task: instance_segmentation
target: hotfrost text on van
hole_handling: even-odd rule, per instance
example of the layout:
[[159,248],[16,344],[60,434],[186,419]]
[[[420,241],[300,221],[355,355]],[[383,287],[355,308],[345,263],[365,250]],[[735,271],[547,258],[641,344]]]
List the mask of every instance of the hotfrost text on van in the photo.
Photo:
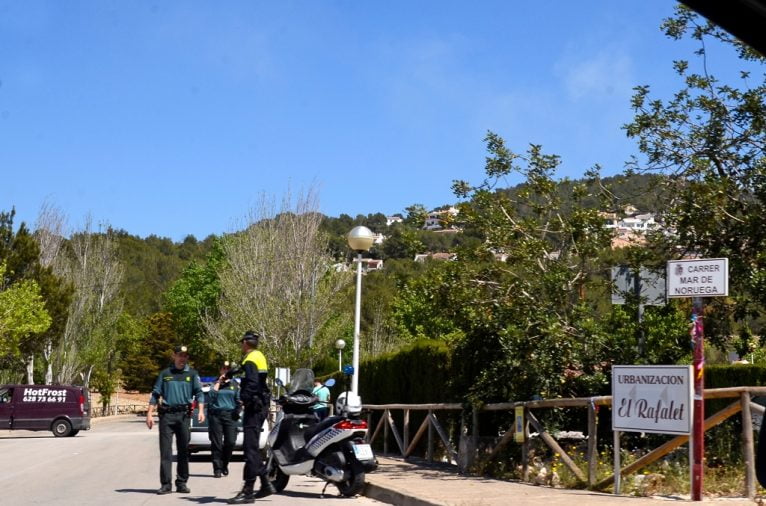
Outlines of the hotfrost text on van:
[[25,388],[23,392],[22,402],[66,402],[66,389],[54,390],[46,388],[41,388],[37,389],[31,388]]

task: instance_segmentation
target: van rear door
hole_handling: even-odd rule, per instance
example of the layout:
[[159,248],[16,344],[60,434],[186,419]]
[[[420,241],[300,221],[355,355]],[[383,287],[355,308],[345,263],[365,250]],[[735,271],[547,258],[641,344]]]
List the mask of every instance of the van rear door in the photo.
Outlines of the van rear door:
[[9,386],[0,386],[0,429],[12,429],[11,425],[13,417],[13,405],[12,401],[13,397],[13,387]]

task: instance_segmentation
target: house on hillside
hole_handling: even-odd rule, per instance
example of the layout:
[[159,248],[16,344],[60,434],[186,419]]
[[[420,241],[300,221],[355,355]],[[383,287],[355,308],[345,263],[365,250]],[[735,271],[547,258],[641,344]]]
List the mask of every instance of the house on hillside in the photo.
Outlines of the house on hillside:
[[457,259],[457,255],[455,253],[439,252],[437,253],[416,254],[414,260],[416,262],[423,263],[428,259],[444,261],[453,261]]
[[450,206],[448,209],[440,211],[431,211],[427,216],[423,229],[428,230],[437,230],[451,228],[455,217],[460,213],[455,207]]
[[599,214],[604,220],[605,224],[605,228],[609,229],[613,229],[618,227],[619,218],[616,213],[599,212]]
[[390,227],[391,226],[396,223],[402,223],[404,219],[400,216],[393,215],[395,216],[386,216],[386,225]]
[[660,226],[653,213],[640,213],[635,206],[629,204],[623,207],[624,218],[619,218],[617,213],[600,212],[600,216],[604,219],[605,228],[612,230],[614,234],[611,245],[612,249],[635,245],[646,244],[646,239],[645,234],[652,230],[659,230]]
[[367,259],[363,265],[363,269],[365,272],[379,270],[383,270],[383,260],[379,259]]

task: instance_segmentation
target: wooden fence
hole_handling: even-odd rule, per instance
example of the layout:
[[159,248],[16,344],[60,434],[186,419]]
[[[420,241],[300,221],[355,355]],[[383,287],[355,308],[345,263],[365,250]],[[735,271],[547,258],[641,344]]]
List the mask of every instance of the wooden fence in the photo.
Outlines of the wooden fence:
[[125,414],[146,414],[149,406],[145,403],[141,404],[119,405],[111,405],[106,408],[93,406],[91,408],[91,417],[95,418],[107,416],[111,416]]
[[[599,406],[611,406],[611,396],[559,399],[487,404],[467,411],[462,404],[403,404],[363,405],[367,412],[369,428],[367,438],[371,444],[382,434],[383,455],[390,455],[389,435],[393,436],[396,446],[394,454],[406,458],[410,457],[423,437],[427,436],[426,459],[433,460],[437,435],[449,459],[464,473],[475,463],[479,439],[478,422],[480,412],[511,411],[522,406],[524,415],[524,431],[521,449],[522,480],[529,481],[529,424],[536,431],[543,442],[553,451],[559,454],[564,465],[587,487],[594,490],[603,490],[614,483],[614,475],[597,481],[598,446],[597,410]],[[764,415],[764,407],[752,402],[752,395],[766,395],[766,387],[732,387],[705,390],[704,400],[732,398],[736,400],[723,409],[707,417],[704,424],[705,432],[740,412],[742,419],[742,437],[745,471],[744,483],[747,496],[753,499],[756,487],[752,411]],[[545,428],[533,411],[553,408],[572,408],[587,409],[587,470],[581,469]],[[687,442],[689,437],[684,435],[675,437],[621,469],[620,475],[624,476],[635,472],[656,461]],[[456,446],[438,418],[437,413],[451,412],[460,412],[460,440]],[[514,428],[503,434],[498,442],[487,456],[482,458],[492,462],[503,448],[514,439]],[[427,413],[412,439],[409,421],[412,411]],[[403,411],[401,433],[396,424],[392,412]],[[382,413],[373,431],[373,415],[378,412]],[[468,416],[470,416],[472,429],[469,435],[467,428]]]

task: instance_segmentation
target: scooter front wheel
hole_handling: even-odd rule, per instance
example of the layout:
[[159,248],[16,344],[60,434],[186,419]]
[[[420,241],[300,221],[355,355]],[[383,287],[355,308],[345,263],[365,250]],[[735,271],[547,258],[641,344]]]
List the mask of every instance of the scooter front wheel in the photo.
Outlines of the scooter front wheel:
[[352,497],[361,493],[364,487],[365,481],[365,476],[364,469],[361,463],[354,459],[350,464],[349,475],[348,479],[336,484],[341,494],[346,497]]

